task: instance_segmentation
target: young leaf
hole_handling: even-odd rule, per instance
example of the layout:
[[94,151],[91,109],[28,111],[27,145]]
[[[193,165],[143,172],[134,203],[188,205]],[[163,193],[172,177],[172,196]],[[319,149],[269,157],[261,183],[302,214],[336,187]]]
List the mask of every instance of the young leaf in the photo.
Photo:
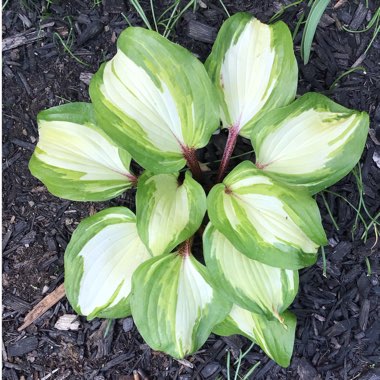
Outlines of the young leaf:
[[194,234],[199,227],[206,211],[206,196],[202,186],[195,181],[191,176],[190,172],[186,172],[183,183],[179,183],[179,174],[163,174],[153,175],[146,173],[139,178],[136,201],[137,217],[137,227],[141,238],[152,254],[156,256],[169,252],[179,244]]
[[276,108],[289,104],[294,98],[296,93],[298,69],[293,50],[292,38],[288,27],[282,21],[269,26],[264,24],[247,13],[238,13],[226,20],[219,32],[211,54],[206,62],[206,67],[210,76],[215,84],[221,97],[223,126],[227,128],[237,128],[240,135],[249,138],[251,134],[253,124],[264,114]]
[[203,237],[204,255],[207,267],[215,284],[215,288],[222,290],[228,299],[239,306],[256,313],[266,314],[268,318],[280,318],[280,313],[284,312],[289,305],[293,302],[298,290],[298,272],[296,271],[282,269],[266,265],[251,259],[237,250],[225,236],[209,223],[204,233]]
[[207,339],[213,327],[224,319],[231,309],[231,304],[222,297],[216,290],[211,287],[206,268],[195,260],[188,252],[180,252],[161,255],[149,260],[140,266],[133,275],[131,306],[134,320],[139,331],[146,342],[155,350],[162,351],[176,358],[182,358],[198,350]]
[[129,169],[131,158],[127,151],[121,149],[112,142],[96,124],[93,115],[93,109],[91,104],[81,103],[72,103],[41,111],[38,116],[39,140],[29,164],[29,168],[32,174],[43,182],[51,193],[62,198],[80,201],[99,201],[113,198],[130,188],[136,179]]
[[369,119],[367,113],[350,110],[339,105],[322,95],[315,93],[308,93],[303,96],[287,107],[276,110],[265,116],[257,124],[257,133],[252,134],[252,143],[256,151],[257,167],[272,177],[286,183],[300,187],[304,187],[313,194],[335,183],[349,173],[359,160],[365,144],[369,126]]
[[305,193],[286,187],[267,176],[249,161],[244,161],[235,168],[225,179],[222,183],[215,186],[208,195],[208,211],[211,222],[239,251],[250,258],[272,266],[289,269],[299,269],[314,263],[319,245],[325,245],[327,241],[322,225],[318,207],[314,199]]
[[90,94],[98,118],[102,127],[115,142],[129,151],[134,159],[145,168],[155,173],[168,173],[178,171],[185,165],[185,156],[189,150],[204,147],[219,124],[218,107],[213,86],[202,64],[187,50],[169,41],[155,32],[136,27],[129,27],[121,34],[117,42],[118,52],[113,59],[101,67],[90,83]]
[[214,327],[213,332],[222,336],[227,336],[235,334],[240,334],[245,336],[259,345],[264,352],[278,364],[285,368],[289,366],[294,344],[296,323],[296,318],[294,314],[288,311],[282,313],[282,323],[275,319],[271,320],[262,315],[253,313],[237,306],[233,305],[231,312],[225,320],[220,324]]
[[314,2],[307,18],[304,30],[302,37],[301,46],[301,57],[303,60],[305,65],[308,63],[313,39],[318,25],[325,10],[330,2],[330,0],[314,0]]
[[132,274],[139,265],[151,257],[138,235],[136,225],[135,216],[129,209],[122,207],[109,208],[83,220],[74,232],[68,245],[64,256],[65,276],[65,287],[67,298],[76,312],[81,315],[85,315],[89,320],[95,317],[110,318],[121,318],[130,315],[129,296],[131,288]]

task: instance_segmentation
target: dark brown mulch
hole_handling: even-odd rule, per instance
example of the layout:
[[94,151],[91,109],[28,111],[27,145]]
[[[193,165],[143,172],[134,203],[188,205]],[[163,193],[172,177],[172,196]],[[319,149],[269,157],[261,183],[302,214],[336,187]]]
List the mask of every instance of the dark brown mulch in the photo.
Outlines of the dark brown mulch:
[[[133,208],[133,193],[128,193],[118,199],[105,203],[77,203],[54,198],[28,171],[27,164],[37,140],[36,114],[42,109],[70,101],[88,101],[88,77],[98,69],[101,62],[112,57],[115,52],[115,39],[127,25],[123,13],[133,25],[141,25],[141,20],[126,2],[114,0],[94,1],[77,0],[48,2],[40,0],[22,0],[6,3],[3,15],[3,32],[5,47],[3,58],[3,281],[3,379],[130,379],[134,369],[138,370],[142,378],[214,379],[227,377],[227,351],[231,358],[231,379],[236,368],[234,361],[250,344],[246,339],[237,336],[222,338],[212,335],[199,353],[187,358],[193,368],[150,349],[139,336],[131,318],[111,322],[99,320],[87,321],[81,317],[79,330],[61,331],[53,328],[59,317],[73,311],[65,299],[49,310],[38,320],[21,333],[17,331],[26,313],[46,295],[63,281],[63,253],[71,234],[81,219],[109,205],[123,205]],[[366,9],[366,1],[339,1],[340,6],[333,10],[334,0],[328,9],[317,32],[309,65],[304,66],[300,61],[299,95],[309,91],[322,92],[343,105],[369,112],[371,119],[371,131],[361,162],[363,189],[359,191],[355,177],[351,174],[331,189],[334,193],[325,193],[326,201],[335,217],[339,231],[334,226],[320,195],[318,199],[330,245],[326,248],[327,264],[327,277],[323,276],[323,261],[301,272],[300,293],[292,307],[298,318],[295,349],[290,367],[284,370],[270,360],[256,346],[242,359],[241,376],[260,360],[252,378],[259,379],[357,379],[368,380],[380,379],[380,318],[379,248],[375,244],[375,230],[370,229],[366,243],[362,238],[364,227],[361,220],[356,220],[356,212],[342,197],[358,208],[361,194],[371,216],[379,212],[380,72],[380,40],[378,35],[367,55],[363,54],[373,34],[373,28],[369,32],[354,34],[341,30],[342,23],[357,31],[363,29],[378,6],[378,1],[370,0]],[[185,46],[203,60],[207,57],[218,29],[226,16],[219,1],[203,1],[195,13],[186,11],[170,38]],[[242,1],[223,1],[229,12],[249,11],[265,22],[286,2]],[[226,139],[223,133],[215,137],[209,149],[200,152],[202,160],[207,162],[219,159]],[[302,3],[288,9],[281,18],[293,29],[306,6]],[[366,74],[354,73],[342,79],[338,87],[328,90],[335,78],[356,63],[365,66]],[[72,27],[75,39],[72,51],[86,66],[73,59],[60,44],[56,34],[65,40]],[[234,154],[241,154],[252,149],[246,141],[240,140]],[[298,59],[302,26],[295,39],[295,47]],[[170,5],[171,1],[157,2],[158,12]],[[140,1],[144,8],[149,14],[149,1]],[[368,214],[361,208],[364,220],[368,223]]]

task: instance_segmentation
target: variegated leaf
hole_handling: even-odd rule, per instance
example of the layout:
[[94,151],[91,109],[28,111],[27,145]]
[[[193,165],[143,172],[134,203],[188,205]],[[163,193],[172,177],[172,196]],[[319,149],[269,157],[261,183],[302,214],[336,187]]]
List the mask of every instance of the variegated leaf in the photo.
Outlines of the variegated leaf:
[[185,249],[179,252],[161,255],[149,260],[140,266],[134,274],[131,303],[133,317],[139,331],[146,342],[155,350],[162,351],[176,358],[182,358],[198,350],[207,339],[213,327],[226,317],[231,308],[231,304],[222,297],[216,290],[211,287],[206,268],[202,265]]
[[226,336],[237,334],[243,335],[259,345],[264,352],[281,366],[285,368],[289,366],[294,344],[296,323],[296,318],[294,314],[288,311],[284,312],[281,317],[283,322],[280,322],[276,319],[271,320],[260,314],[256,314],[234,305],[228,317],[220,324],[214,327],[213,332],[219,335]]
[[214,186],[208,197],[208,214],[213,225],[228,238],[231,243],[242,253],[251,258],[266,264],[288,269],[298,269],[313,264],[316,260],[316,254],[319,246],[327,243],[326,237],[321,222],[320,214],[315,200],[305,193],[287,187],[267,176],[250,161],[245,161],[240,164],[224,179],[223,183]]
[[130,210],[124,207],[109,208],[83,220],[74,232],[68,245],[64,256],[65,274],[65,287],[67,298],[76,312],[81,315],[85,315],[89,320],[95,317],[112,318],[121,318],[130,315],[129,296],[131,289],[132,274],[139,265],[152,257],[139,237],[137,231],[135,216]]
[[221,114],[224,127],[237,129],[240,135],[249,138],[251,134],[253,124],[264,114],[276,108],[289,104],[294,98],[296,93],[298,69],[293,50],[292,38],[288,27],[282,21],[268,26],[247,13],[237,13],[225,21],[219,32],[211,54],[206,62],[206,67],[220,94],[222,106]]
[[73,103],[47,109],[38,114],[39,141],[30,161],[29,166],[31,173],[45,184],[51,193],[62,198],[81,201],[98,201],[113,198],[130,188],[136,179],[129,169],[131,158],[127,151],[116,146],[95,123],[92,105],[84,103]]
[[268,318],[280,318],[280,314],[293,302],[298,290],[298,271],[282,269],[270,266],[249,258],[237,250],[225,236],[220,232],[210,223],[206,229],[203,236],[204,257],[208,268],[215,284],[215,288],[222,290],[230,301],[244,308],[256,313],[266,314]]
[[307,188],[309,192],[315,193],[335,183],[346,175],[358,162],[362,153],[367,137],[369,125],[368,113],[350,110],[339,105],[321,94],[309,93],[303,96],[290,105],[281,109],[275,110],[261,119],[255,128],[256,132],[252,134],[252,142],[256,152],[257,166],[274,178],[295,186]]
[[162,174],[152,175],[147,173],[140,177],[138,183],[136,202],[137,216],[137,227],[141,238],[152,254],[156,256],[169,252],[182,242],[194,234],[201,224],[203,218],[206,211],[206,196],[202,186],[192,178],[190,172],[186,172],[184,180],[179,179],[179,174]]
[[203,66],[190,52],[178,45],[170,42],[155,32],[136,27],[129,27],[121,34],[117,43],[118,50],[116,56],[109,62],[102,66],[90,83],[90,94],[101,126],[115,142],[130,152],[135,160],[145,168],[155,173],[167,173],[177,171],[185,165],[185,155],[191,150],[204,147],[219,124],[218,107],[213,86]]

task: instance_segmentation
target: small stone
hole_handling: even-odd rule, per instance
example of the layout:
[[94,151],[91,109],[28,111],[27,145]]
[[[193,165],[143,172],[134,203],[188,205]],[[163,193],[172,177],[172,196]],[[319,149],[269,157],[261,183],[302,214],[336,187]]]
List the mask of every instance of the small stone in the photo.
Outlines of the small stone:
[[212,362],[205,366],[201,372],[201,374],[204,378],[208,378],[214,375],[218,371],[219,373],[221,366],[220,368],[220,364],[215,362]]
[[42,290],[42,294],[48,293],[46,292],[49,290],[49,286],[45,285],[44,286]]
[[130,317],[123,319],[123,328],[124,332],[128,332],[132,330],[133,328],[134,322],[133,324],[133,319]]
[[78,316],[73,314],[64,314],[63,316],[59,317],[59,318],[56,323],[55,322],[54,328],[65,331],[72,330],[78,330],[80,325],[80,321],[77,321]]

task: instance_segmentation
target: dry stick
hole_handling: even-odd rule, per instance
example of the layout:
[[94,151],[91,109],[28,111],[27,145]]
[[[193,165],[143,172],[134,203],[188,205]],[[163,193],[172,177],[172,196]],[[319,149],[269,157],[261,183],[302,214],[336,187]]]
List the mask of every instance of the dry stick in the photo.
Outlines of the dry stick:
[[203,175],[198,161],[196,155],[196,150],[193,148],[183,147],[183,154],[185,159],[186,159],[188,167],[189,167],[192,173],[194,178],[199,182],[202,182]]
[[2,44],[2,52],[6,51],[28,44],[32,43],[47,36],[47,33],[41,29],[47,28],[54,25],[56,23],[52,22],[40,26],[40,30],[31,29],[14,35],[3,39]]
[[22,325],[18,329],[18,331],[22,331],[31,324],[65,296],[64,284],[62,284],[39,302],[26,316]]
[[236,144],[237,138],[239,131],[239,130],[236,126],[232,126],[231,128],[230,126],[228,133],[228,137],[226,145],[218,172],[217,179],[217,183],[218,183],[222,182],[225,172],[229,164],[229,162]]

